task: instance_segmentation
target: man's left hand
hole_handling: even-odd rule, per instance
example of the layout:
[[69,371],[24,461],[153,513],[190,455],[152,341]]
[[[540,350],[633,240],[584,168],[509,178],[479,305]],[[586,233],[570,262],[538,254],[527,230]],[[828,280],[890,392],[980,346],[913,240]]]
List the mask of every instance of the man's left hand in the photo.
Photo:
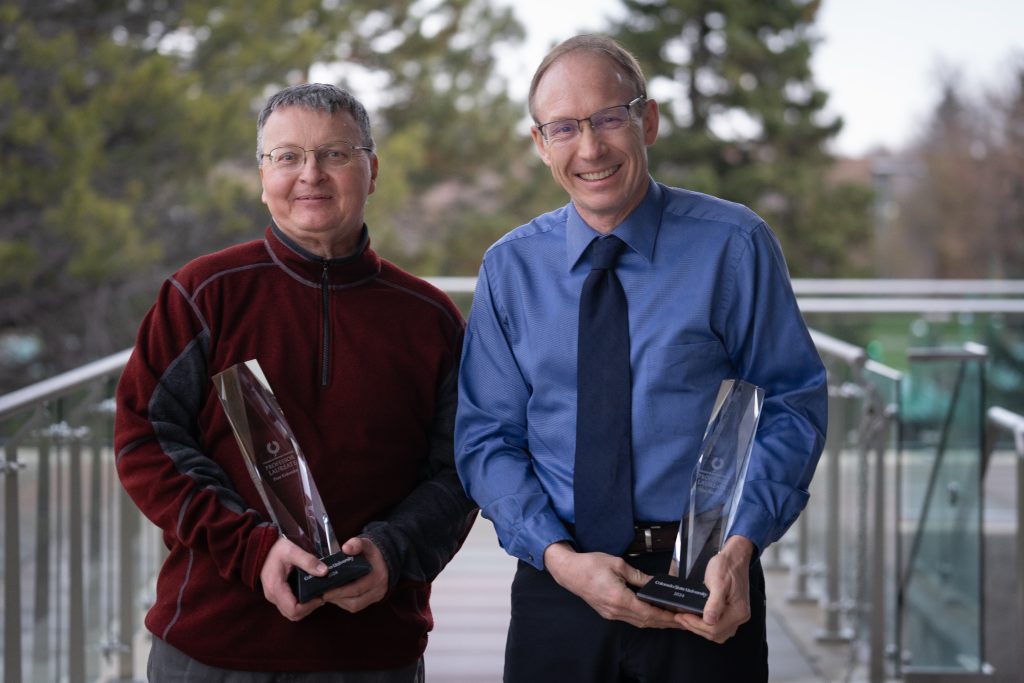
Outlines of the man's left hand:
[[292,621],[299,621],[323,604],[322,598],[317,597],[305,603],[299,603],[292,591],[287,577],[293,568],[297,567],[315,576],[324,576],[327,572],[327,568],[318,558],[304,550],[283,536],[279,536],[269,552],[260,573],[260,580],[266,599],[274,605],[284,617]]
[[710,593],[702,617],[694,614],[679,614],[675,617],[685,628],[707,639],[721,644],[736,634],[738,627],[751,618],[749,574],[754,548],[752,541],[740,536],[731,536],[722,550],[708,562],[704,582]]
[[342,546],[342,550],[349,555],[361,555],[371,564],[371,572],[352,582],[330,590],[323,594],[323,599],[351,613],[355,613],[381,600],[387,594],[389,573],[382,554],[375,544],[365,537],[355,537],[350,539]]

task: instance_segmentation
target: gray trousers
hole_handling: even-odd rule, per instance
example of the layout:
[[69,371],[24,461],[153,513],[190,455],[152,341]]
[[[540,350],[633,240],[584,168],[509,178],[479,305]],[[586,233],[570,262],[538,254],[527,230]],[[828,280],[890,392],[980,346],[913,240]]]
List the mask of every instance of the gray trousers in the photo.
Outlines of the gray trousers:
[[208,666],[197,661],[160,639],[153,636],[147,670],[148,682],[153,683],[424,683],[424,666],[422,657],[411,665],[398,669],[383,671],[343,672],[303,672],[299,673],[235,671]]

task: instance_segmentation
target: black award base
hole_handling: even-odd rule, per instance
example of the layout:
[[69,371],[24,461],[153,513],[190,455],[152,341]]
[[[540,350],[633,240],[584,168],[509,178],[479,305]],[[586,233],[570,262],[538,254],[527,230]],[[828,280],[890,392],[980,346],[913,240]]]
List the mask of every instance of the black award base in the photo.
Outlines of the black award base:
[[637,592],[637,597],[641,600],[673,611],[703,614],[703,609],[710,593],[701,581],[691,581],[661,573],[653,578]]
[[315,576],[297,568],[293,570],[289,576],[290,584],[298,602],[303,603],[335,587],[346,584],[370,572],[371,567],[368,561],[361,555],[353,556],[340,552],[321,559],[328,567],[328,573],[324,576]]

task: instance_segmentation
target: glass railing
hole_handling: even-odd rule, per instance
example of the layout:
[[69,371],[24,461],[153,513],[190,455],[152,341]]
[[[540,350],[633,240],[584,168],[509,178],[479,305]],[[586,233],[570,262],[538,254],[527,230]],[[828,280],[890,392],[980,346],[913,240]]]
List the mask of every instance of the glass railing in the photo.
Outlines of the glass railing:
[[132,643],[150,594],[150,581],[160,560],[156,529],[144,521],[117,481],[112,450],[114,384],[128,356],[122,353],[0,398],[0,445],[3,449],[3,562],[0,569],[4,585],[2,658],[5,683],[68,681],[72,683],[116,678],[133,679]]
[[898,587],[901,615],[899,650],[902,671],[939,671],[981,674],[985,668],[983,633],[984,620],[982,547],[983,539],[983,466],[982,449],[986,348],[968,344],[964,349],[914,349],[907,353],[910,364],[904,395],[904,451],[899,470],[899,528],[901,571]]

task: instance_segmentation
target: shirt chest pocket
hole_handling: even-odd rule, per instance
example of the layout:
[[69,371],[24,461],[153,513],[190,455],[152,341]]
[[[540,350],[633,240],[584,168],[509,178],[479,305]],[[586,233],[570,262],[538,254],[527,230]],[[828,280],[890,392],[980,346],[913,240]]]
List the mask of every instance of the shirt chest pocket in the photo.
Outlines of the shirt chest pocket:
[[701,436],[705,430],[721,380],[731,375],[731,365],[721,344],[716,340],[651,349],[644,360],[646,383],[643,393],[643,423],[647,429],[656,434],[688,436]]

